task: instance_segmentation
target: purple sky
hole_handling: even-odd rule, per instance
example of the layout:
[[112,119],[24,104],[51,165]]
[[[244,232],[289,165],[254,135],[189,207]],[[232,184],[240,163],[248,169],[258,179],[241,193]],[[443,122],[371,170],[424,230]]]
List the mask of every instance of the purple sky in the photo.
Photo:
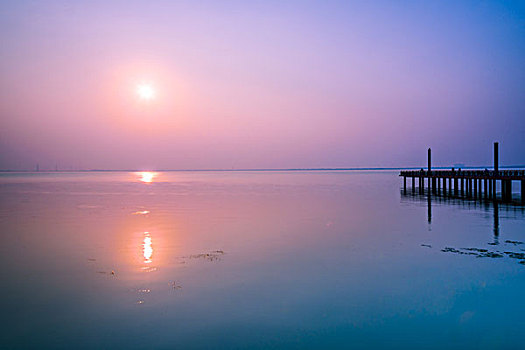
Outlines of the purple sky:
[[[426,164],[426,148],[433,147],[433,164],[447,166],[457,162],[469,165],[492,164],[492,141],[499,141],[501,164],[525,164],[525,2],[460,1],[316,1],[199,1],[96,1],[76,2],[54,1],[3,1],[0,6],[1,45],[0,58],[0,169],[34,169],[36,162],[43,169],[95,168],[104,169],[156,169],[417,166]],[[158,94],[152,102],[138,99],[135,89],[142,81],[151,84]]]

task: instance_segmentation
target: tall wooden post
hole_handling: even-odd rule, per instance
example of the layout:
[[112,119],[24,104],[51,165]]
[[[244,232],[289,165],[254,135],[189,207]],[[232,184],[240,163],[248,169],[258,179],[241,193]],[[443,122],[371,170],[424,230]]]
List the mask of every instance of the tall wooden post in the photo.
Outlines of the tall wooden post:
[[430,195],[431,191],[431,182],[433,182],[431,179],[431,148],[428,148],[428,192]]
[[499,157],[498,142],[494,142],[494,169],[496,176],[498,176],[499,166],[498,161],[499,163]]
[[430,176],[431,168],[431,148],[428,148],[428,170]]
[[[493,184],[492,188],[493,192],[492,195],[494,200],[496,200],[496,190],[497,180],[496,180],[499,175],[499,146],[498,142],[494,142],[494,171],[496,179],[492,180]],[[502,196],[504,196],[503,192],[504,193],[503,189],[504,185],[502,180]]]

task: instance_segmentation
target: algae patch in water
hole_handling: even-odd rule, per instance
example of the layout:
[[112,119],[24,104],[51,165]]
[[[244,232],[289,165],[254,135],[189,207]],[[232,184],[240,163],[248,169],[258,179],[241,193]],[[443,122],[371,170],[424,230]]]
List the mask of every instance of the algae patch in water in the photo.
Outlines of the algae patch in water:
[[525,265],[525,253],[513,252],[507,251],[503,253],[496,251],[490,251],[486,249],[480,248],[459,248],[459,249],[451,247],[446,247],[440,250],[443,252],[452,253],[462,255],[467,255],[474,256],[478,258],[503,258],[506,256],[513,259],[517,259],[522,260],[518,263]]
[[202,259],[208,261],[220,261],[222,256],[226,253],[222,250],[216,250],[208,253],[193,254],[188,256],[184,256],[180,258],[185,259]]

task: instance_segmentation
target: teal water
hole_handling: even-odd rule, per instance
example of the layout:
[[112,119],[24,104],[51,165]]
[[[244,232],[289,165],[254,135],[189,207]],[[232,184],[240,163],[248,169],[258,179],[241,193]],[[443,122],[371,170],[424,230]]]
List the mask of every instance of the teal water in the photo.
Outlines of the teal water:
[[523,339],[525,302],[525,211],[523,207],[459,201],[404,195],[396,172],[384,171],[318,172],[214,172],[6,174],[0,174],[0,244],[2,320],[0,331],[2,348],[167,348],[172,349],[253,348],[470,348],[520,348]]

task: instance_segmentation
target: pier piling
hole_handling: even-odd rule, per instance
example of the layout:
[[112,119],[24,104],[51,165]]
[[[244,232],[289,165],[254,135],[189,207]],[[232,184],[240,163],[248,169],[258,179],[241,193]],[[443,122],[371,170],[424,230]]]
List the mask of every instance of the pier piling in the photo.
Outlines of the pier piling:
[[525,179],[522,179],[521,182],[521,203],[524,204],[525,204]]

